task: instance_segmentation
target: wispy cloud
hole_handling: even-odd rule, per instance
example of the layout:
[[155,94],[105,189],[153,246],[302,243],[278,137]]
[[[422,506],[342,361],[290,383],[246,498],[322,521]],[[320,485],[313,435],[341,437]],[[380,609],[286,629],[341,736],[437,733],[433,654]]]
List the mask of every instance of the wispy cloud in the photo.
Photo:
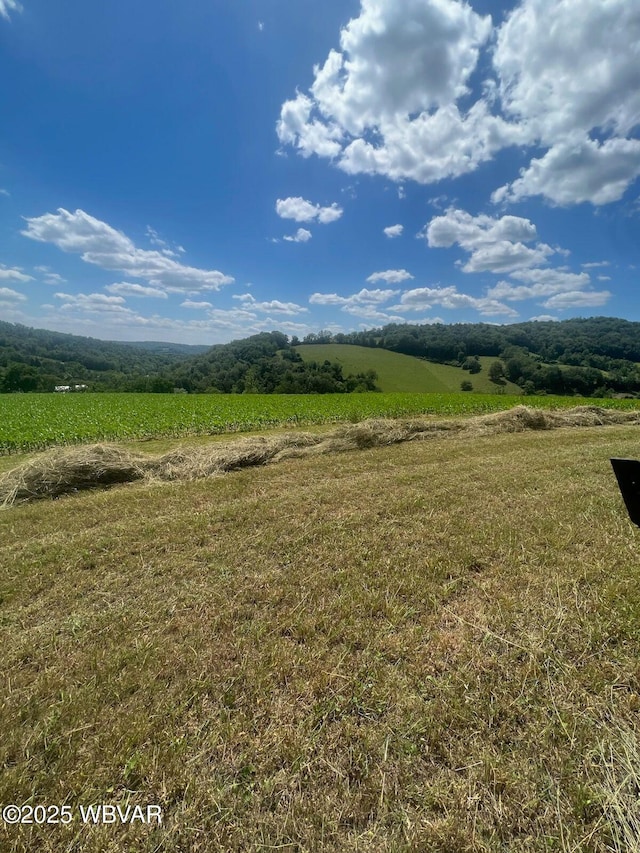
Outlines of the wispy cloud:
[[199,310],[202,309],[213,308],[212,303],[206,301],[202,301],[184,300],[180,305],[180,307]]
[[0,281],[5,280],[5,281],[10,280],[21,282],[34,281],[33,277],[26,274],[19,268],[8,268],[1,264],[0,265]]
[[255,311],[285,315],[294,315],[308,312],[308,309],[296,303],[290,302],[283,302],[279,300],[257,301],[252,294],[248,294],[234,295],[232,298],[241,302],[243,307],[251,311]]
[[399,290],[371,290],[364,288],[357,293],[344,297],[334,293],[313,293],[309,300],[310,304],[330,306],[338,306],[346,313],[378,323],[404,322],[404,318],[399,315],[390,313],[385,310],[381,310],[381,306],[399,293]]
[[22,301],[26,301],[27,297],[25,295],[14,290],[6,287],[0,287],[0,300]]
[[550,298],[543,303],[544,307],[552,309],[563,309],[589,307],[599,307],[605,305],[611,297],[612,294],[608,291],[572,291],[564,293],[558,294]]
[[168,299],[167,293],[161,289],[127,282],[118,282],[106,286],[106,290],[111,293],[122,296],[127,296],[149,298],[157,298]]
[[22,8],[21,4],[15,0],[0,0],[0,16],[1,16],[8,20],[9,18],[9,12],[21,12]]
[[294,235],[283,236],[283,240],[289,242],[301,243],[305,243],[309,241],[312,237],[312,233],[306,229],[300,227]]
[[414,278],[414,276],[405,269],[401,269],[399,270],[388,270],[371,274],[366,280],[368,283],[376,283],[379,281],[383,281],[387,283],[397,283]]
[[518,316],[518,312],[492,297],[475,297],[471,295],[459,292],[455,286],[433,288],[427,287],[413,289],[403,293],[399,305],[393,306],[396,311],[418,311],[429,310],[436,305],[451,310],[474,309],[484,316],[501,316],[514,318]]
[[132,240],[120,231],[80,210],[73,213],[61,208],[55,213],[26,219],[27,227],[21,233],[30,239],[54,245],[66,252],[80,255],[83,261],[96,265],[106,270],[123,272],[129,276],[145,279],[153,286],[171,292],[183,292],[216,291],[225,285],[234,282],[233,278],[216,270],[206,270],[184,265],[158,251],[150,251],[137,248]]

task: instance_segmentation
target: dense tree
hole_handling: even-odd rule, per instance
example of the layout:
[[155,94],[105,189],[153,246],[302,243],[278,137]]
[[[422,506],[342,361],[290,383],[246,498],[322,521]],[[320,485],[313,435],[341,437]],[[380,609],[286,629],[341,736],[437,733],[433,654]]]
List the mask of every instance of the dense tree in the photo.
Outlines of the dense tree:
[[502,361],[493,361],[489,367],[488,374],[491,381],[495,383],[499,383],[502,382],[504,374],[504,367]]
[[477,356],[466,358],[462,365],[463,370],[468,370],[472,374],[476,374],[482,371],[482,366]]

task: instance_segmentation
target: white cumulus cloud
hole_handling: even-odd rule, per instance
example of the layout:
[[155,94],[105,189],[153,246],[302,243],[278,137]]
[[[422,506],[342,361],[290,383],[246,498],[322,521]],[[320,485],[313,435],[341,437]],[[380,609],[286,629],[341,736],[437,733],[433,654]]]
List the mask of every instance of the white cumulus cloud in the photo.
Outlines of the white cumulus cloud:
[[473,216],[465,211],[450,207],[443,216],[434,217],[429,223],[424,231],[430,247],[450,247],[456,243],[468,251],[500,241],[519,242],[528,242],[537,238],[537,228],[530,220],[514,216],[504,216],[499,219],[484,215]]
[[530,248],[521,243],[512,243],[508,241],[498,241],[494,245],[481,247],[474,250],[466,264],[462,265],[462,270],[467,273],[482,272],[505,273],[544,263],[549,255],[554,251],[551,247],[545,244],[540,244],[535,248]]
[[398,294],[401,291],[388,289],[384,290],[380,289],[370,290],[363,287],[359,292],[346,297],[333,293],[313,293],[309,299],[310,304],[339,306],[345,312],[368,320],[372,322],[388,323],[393,322],[404,322],[404,318],[396,314],[391,314],[386,311],[380,310],[382,305]]
[[60,275],[56,273],[48,273],[43,277],[43,281],[47,284],[54,285],[58,285],[66,283],[66,279]]
[[23,301],[27,299],[25,295],[14,290],[10,288],[4,287],[0,287],[0,300]]
[[382,290],[378,289],[374,290],[363,288],[358,293],[345,297],[340,296],[336,294],[326,294],[316,293],[312,294],[309,300],[310,304],[335,305],[369,305],[373,304],[378,305],[387,301],[400,292],[392,289]]
[[348,173],[382,174],[399,181],[407,177],[424,183],[471,171],[508,141],[519,141],[519,134],[499,117],[491,115],[485,103],[478,101],[466,112],[455,103],[469,93],[469,80],[478,63],[480,51],[491,35],[491,18],[477,15],[468,4],[450,0],[362,0],[360,15],[349,22],[340,33],[340,50],[332,49],[323,64],[314,66],[314,80],[308,95],[302,92],[283,104],[277,129],[281,143],[295,146],[304,157],[313,154],[334,159]]
[[500,281],[486,292],[488,297],[510,301],[517,301],[551,296],[561,293],[582,290],[590,285],[590,276],[586,273],[573,273],[565,270],[545,269],[533,269],[529,270],[519,270],[512,275],[524,284],[516,284],[506,281]]
[[399,305],[393,306],[396,310],[411,311],[429,310],[435,305],[451,310],[473,309],[485,316],[498,316],[515,317],[519,314],[513,309],[490,297],[476,297],[459,292],[455,286],[430,288],[426,287],[412,289],[403,293]]
[[525,246],[524,242],[530,242],[538,237],[536,227],[530,220],[514,216],[504,216],[498,219],[483,215],[474,217],[465,211],[451,208],[442,216],[434,217],[418,236],[425,236],[430,247],[448,248],[456,244],[470,253],[469,260],[461,267],[465,273],[484,272],[504,273],[544,263],[556,250],[544,243],[539,243],[534,247]]
[[637,4],[628,0],[525,0],[515,7],[499,30],[493,61],[499,76],[500,97],[507,114],[526,123],[531,137],[547,143],[554,142],[575,131],[587,132],[594,128],[607,128],[618,135],[627,135],[637,123],[640,113],[640,64],[637,59],[640,40],[640,11]]
[[213,308],[212,303],[205,301],[200,301],[186,300],[180,303],[180,307],[188,308],[193,309],[202,309]]
[[562,309],[588,307],[599,307],[605,305],[611,297],[612,294],[608,291],[569,291],[569,292],[558,294],[550,298],[543,303],[543,307],[551,309]]
[[84,293],[73,294],[69,294],[62,292],[58,292],[53,295],[58,299],[66,303],[82,306],[107,306],[111,307],[125,304],[125,299],[120,296],[109,296],[99,293],[82,294]]
[[278,199],[276,203],[276,212],[281,218],[292,219],[298,222],[306,222],[317,221],[322,224],[326,224],[340,219],[343,214],[343,209],[335,202],[329,206],[323,207],[306,200],[300,197],[290,197],[285,199]]
[[0,265],[0,281],[5,280],[12,280],[22,282],[32,281],[33,277],[23,273],[21,269],[17,268],[8,268],[3,265]]
[[[470,173],[505,147],[516,145],[537,154],[516,178],[494,192],[494,201],[516,201],[537,194],[558,205],[588,201],[597,206],[618,200],[640,173],[640,141],[637,136],[640,113],[640,9],[636,0],[520,0],[500,22],[481,15],[461,0],[361,0],[359,13],[340,30],[339,43],[314,67],[311,86],[283,104],[276,130],[282,144],[294,147],[301,155],[327,157],[348,174],[380,174],[399,182],[409,179],[425,184]],[[483,73],[475,91],[471,87],[472,74]]]
[[278,300],[263,301],[259,301],[254,298],[252,294],[248,294],[234,295],[232,298],[240,301],[244,308],[252,311],[269,312],[286,315],[294,315],[302,313],[307,313],[308,309],[295,303],[290,302],[286,303]]
[[389,226],[383,229],[384,234],[389,238],[393,239],[398,237],[402,235],[404,228],[403,224],[395,224],[397,225]]
[[519,178],[510,184],[505,185],[494,192],[491,198],[496,202],[514,202],[532,196],[541,195],[557,205],[566,206],[588,201],[597,206],[620,200],[629,185],[640,173],[640,140],[615,138],[600,143],[584,136],[573,136],[553,145],[542,158],[531,160],[529,166],[522,170]]
[[[548,149],[544,156],[533,160],[522,172],[520,178],[496,191],[493,199],[513,201],[539,194],[557,204],[566,205],[588,201],[597,205],[618,200],[632,181],[640,174],[640,142],[629,137],[640,118],[640,9],[636,3],[622,0],[525,0],[512,11],[499,31],[493,61],[499,78],[500,99],[506,114],[523,125],[531,142],[537,142]],[[592,138],[596,133],[610,136],[601,143]]]

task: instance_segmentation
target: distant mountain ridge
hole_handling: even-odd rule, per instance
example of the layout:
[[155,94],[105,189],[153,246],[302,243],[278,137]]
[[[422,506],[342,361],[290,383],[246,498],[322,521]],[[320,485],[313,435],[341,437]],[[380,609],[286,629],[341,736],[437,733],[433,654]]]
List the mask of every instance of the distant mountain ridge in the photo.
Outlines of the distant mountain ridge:
[[167,353],[174,353],[178,355],[193,356],[203,353],[211,348],[207,345],[200,345],[186,344],[171,342],[149,341],[120,342],[116,341],[106,341],[106,343],[112,343],[118,346],[124,346],[148,350],[152,352]]
[[[29,327],[0,321],[0,391],[52,391],[55,385],[76,384],[87,384],[96,389],[131,390],[131,382],[148,386],[160,375],[182,360],[203,353],[208,347],[158,342],[116,342]],[[149,386],[138,390],[155,390]]]

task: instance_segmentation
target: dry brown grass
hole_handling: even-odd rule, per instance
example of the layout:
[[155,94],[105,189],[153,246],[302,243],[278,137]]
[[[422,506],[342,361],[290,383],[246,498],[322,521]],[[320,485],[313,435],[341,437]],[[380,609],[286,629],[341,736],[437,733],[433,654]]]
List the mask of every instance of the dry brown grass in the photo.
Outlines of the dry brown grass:
[[0,803],[161,803],[165,819],[163,827],[0,826],[0,850],[10,853],[258,853],[266,850],[381,853],[535,853],[552,850],[591,853],[628,850],[621,814],[632,814],[640,690],[640,594],[637,579],[639,532],[629,523],[608,459],[637,452],[636,426],[490,433],[492,425],[476,421],[476,427],[434,434],[432,440],[309,456],[237,471],[234,476],[175,481],[171,486],[141,480],[126,489],[95,492],[13,508],[0,515]]
[[605,735],[599,749],[604,807],[603,817],[610,829],[613,849],[633,853],[640,851],[640,746],[637,733],[629,725],[619,724],[614,729],[610,724],[605,729]]
[[180,448],[160,456],[129,452],[117,445],[95,445],[52,450],[36,457],[0,477],[0,507],[20,503],[145,479],[166,481],[193,480],[243,468],[259,466],[289,458],[387,446],[413,440],[422,440],[448,434],[463,434],[471,440],[480,436],[520,431],[640,423],[640,413],[619,411],[587,406],[566,410],[537,410],[522,405],[509,410],[489,415],[453,420],[429,419],[387,420],[369,420],[357,424],[344,426],[323,434],[304,432],[286,433],[268,437],[257,436],[201,447]]

